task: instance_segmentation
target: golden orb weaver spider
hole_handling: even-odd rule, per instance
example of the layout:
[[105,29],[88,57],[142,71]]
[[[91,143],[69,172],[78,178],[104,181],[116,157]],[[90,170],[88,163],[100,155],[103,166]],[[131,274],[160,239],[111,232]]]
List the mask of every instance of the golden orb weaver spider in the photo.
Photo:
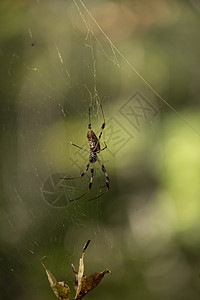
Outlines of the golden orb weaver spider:
[[87,134],[87,138],[89,143],[90,149],[90,151],[87,150],[71,142],[70,143],[74,146],[80,149],[89,153],[89,161],[84,172],[82,172],[80,176],[68,178],[64,177],[62,179],[66,180],[77,179],[81,178],[85,175],[88,170],[90,165],[91,165],[91,176],[89,184],[88,190],[80,196],[69,201],[73,201],[78,200],[84,196],[91,190],[93,182],[94,172],[94,170],[93,165],[97,160],[100,165],[105,175],[106,183],[106,188],[105,192],[101,194],[94,198],[88,200],[93,200],[98,198],[102,196],[107,192],[109,191],[109,183],[110,181],[106,171],[105,167],[97,155],[99,153],[107,148],[107,146],[105,142],[105,147],[101,149],[100,145],[100,141],[103,131],[105,127],[105,119],[102,107],[102,105],[100,105],[101,110],[103,119],[103,124],[102,124],[100,133],[98,138],[92,129],[90,115],[90,107],[89,110],[89,121],[88,128],[89,130]]

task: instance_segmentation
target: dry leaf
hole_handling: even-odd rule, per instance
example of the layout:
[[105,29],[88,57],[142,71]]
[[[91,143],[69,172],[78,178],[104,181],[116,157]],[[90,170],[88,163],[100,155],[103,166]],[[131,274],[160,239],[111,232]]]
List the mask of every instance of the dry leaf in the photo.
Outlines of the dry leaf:
[[106,273],[111,273],[111,271],[107,269],[100,273],[94,273],[88,277],[84,276],[82,278],[81,291],[80,289],[79,293],[75,299],[82,299],[86,294],[97,286],[100,282]]
[[85,252],[90,242],[90,240],[89,239],[85,245],[84,245],[83,249],[82,256],[79,262],[79,268],[78,273],[76,272],[73,264],[72,263],[72,268],[75,275],[74,287],[76,292],[76,295],[74,299],[81,299],[90,291],[98,285],[106,273],[107,274],[112,272],[109,270],[104,270],[103,272],[99,273],[95,273],[87,277],[84,274],[84,258]]
[[51,287],[55,294],[58,299],[63,300],[70,300],[71,292],[69,287],[64,281],[60,282],[57,282],[57,281],[50,271],[48,270],[42,261],[41,262],[46,271],[47,276]]
[[[111,273],[111,271],[107,269],[100,273],[94,273],[87,277],[84,274],[84,258],[85,252],[90,242],[90,240],[89,239],[85,245],[84,245],[82,253],[82,256],[79,261],[79,266],[78,271],[77,273],[73,264],[71,264],[75,277],[74,283],[74,287],[76,294],[74,300],[77,299],[82,299],[86,294],[97,286],[100,282],[106,273]],[[61,300],[70,300],[71,294],[70,288],[68,286],[64,281],[62,282],[58,282],[52,274],[46,267],[42,261],[41,262],[46,271],[50,285],[54,292],[57,298]]]

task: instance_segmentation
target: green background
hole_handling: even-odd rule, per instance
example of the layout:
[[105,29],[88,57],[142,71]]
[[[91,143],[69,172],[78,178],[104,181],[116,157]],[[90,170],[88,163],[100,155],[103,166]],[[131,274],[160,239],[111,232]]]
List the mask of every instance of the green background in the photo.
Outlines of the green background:
[[[79,12],[74,1],[0,1],[0,52],[1,66],[0,70],[1,174],[0,253],[1,299],[55,299],[40,261],[42,257],[45,264],[59,281],[65,280],[73,290],[73,273],[70,266],[71,261],[77,267],[84,242],[92,240],[85,257],[85,271],[86,275],[109,268],[113,273],[105,277],[99,286],[86,297],[90,299],[189,300],[199,299],[200,289],[200,187],[199,183],[200,165],[199,86],[200,20],[200,6],[197,1],[83,1],[103,31],[93,22],[85,9],[78,0]],[[87,149],[88,109],[90,105],[93,130],[98,136],[103,118],[98,104],[102,104],[106,120],[106,126],[102,139],[109,147],[98,156],[104,163],[110,179],[110,192],[92,202],[87,199],[99,195],[100,187],[105,184],[105,177],[98,164],[94,165],[95,173],[93,189],[87,196],[70,203],[70,199],[87,191],[90,173],[82,179],[59,183],[60,176],[78,176],[85,168],[88,161],[88,154],[71,146],[70,141]],[[156,111],[155,116],[150,112],[146,118],[141,112],[138,128],[133,122],[137,120],[121,113],[122,109],[137,92],[145,103]],[[173,107],[174,111],[161,101],[127,63],[127,61],[142,74],[143,78]],[[58,186],[52,191],[51,180]],[[61,195],[60,202],[53,200]],[[45,193],[49,186],[51,194]]]

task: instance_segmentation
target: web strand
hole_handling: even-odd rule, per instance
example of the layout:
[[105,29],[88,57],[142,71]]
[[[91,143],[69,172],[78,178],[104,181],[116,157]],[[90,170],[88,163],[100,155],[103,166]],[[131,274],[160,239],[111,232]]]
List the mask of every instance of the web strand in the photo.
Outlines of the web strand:
[[[126,63],[147,87],[159,98],[162,103],[163,103],[181,119],[188,126],[197,134],[200,136],[200,132],[188,121],[177,111],[176,112],[175,108],[166,101],[143,77],[137,70],[126,58],[118,49],[113,43],[95,19],[89,10],[85,5],[82,0],[79,0],[79,2],[82,6],[85,11],[89,16],[94,23],[109,43],[115,58],[116,58],[116,56],[115,51]],[[78,5],[76,0],[72,0],[75,5],[87,29],[88,30],[92,33]],[[119,65],[118,60],[117,59],[115,63],[119,68]]]

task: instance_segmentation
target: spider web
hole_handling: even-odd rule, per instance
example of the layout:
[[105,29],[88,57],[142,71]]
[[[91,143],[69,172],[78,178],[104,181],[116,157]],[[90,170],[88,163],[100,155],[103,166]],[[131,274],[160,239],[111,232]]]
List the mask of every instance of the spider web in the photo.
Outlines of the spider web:
[[[124,266],[127,262],[135,268],[137,274],[146,280],[147,290],[152,291],[155,285],[147,270],[142,273],[142,268],[148,261],[146,257],[163,251],[151,246],[151,252],[145,251],[151,237],[154,244],[160,239],[163,244],[167,243],[170,233],[164,237],[165,229],[155,230],[158,226],[148,217],[151,213],[157,217],[157,208],[146,202],[145,198],[151,199],[155,190],[154,182],[148,185],[148,180],[154,180],[153,176],[137,171],[137,158],[144,145],[152,147],[155,134],[165,115],[172,114],[179,125],[198,137],[199,131],[189,118],[175,109],[171,102],[162,97],[168,82],[168,71],[161,58],[154,58],[156,72],[152,72],[154,64],[150,65],[146,78],[151,78],[152,85],[141,74],[145,73],[145,50],[142,42],[137,38],[127,46],[128,41],[132,34],[130,24],[134,23],[134,15],[131,11],[138,10],[137,5],[130,8],[124,4],[118,6],[116,2],[63,1],[44,3],[39,0],[22,8],[16,7],[19,20],[24,8],[27,16],[18,31],[22,32],[8,58],[9,64],[8,68],[9,80],[12,86],[8,99],[14,99],[13,103],[7,103],[3,108],[4,114],[9,116],[10,144],[4,146],[9,150],[8,159],[3,162],[3,186],[5,201],[2,212],[2,227],[4,232],[1,236],[3,248],[2,253],[5,269],[2,291],[4,299],[14,299],[5,282],[12,282],[12,290],[16,291],[16,299],[55,299],[44,286],[48,284],[38,259],[47,255],[45,262],[58,280],[64,280],[72,286],[72,274],[69,261],[76,262],[80,256],[82,246],[88,239],[92,241],[87,260],[87,272],[97,272],[96,267],[101,269],[109,268],[116,274],[122,268],[123,277],[127,276],[127,299],[131,299],[134,294],[130,287],[132,273]],[[88,162],[88,153],[73,147],[70,142],[89,150],[86,136],[89,122],[88,109],[91,109],[92,128],[98,137],[103,122],[100,105],[102,105],[106,120],[106,126],[101,139],[101,148],[104,140],[109,147],[99,155],[111,180],[111,189],[105,196],[92,201],[87,200],[96,197],[105,190],[105,177],[98,163],[94,164],[94,179],[92,189],[86,196],[77,201],[70,201],[87,191],[90,178],[90,168],[84,178],[64,181],[63,177],[79,176],[85,169]],[[99,299],[106,298],[104,294],[106,289],[108,299],[112,298],[108,278],[101,292],[99,288]],[[166,220],[170,217],[175,223],[171,206],[160,210]],[[143,227],[143,221],[147,229],[149,223],[153,226],[155,232],[147,236]],[[121,299],[123,293],[117,289],[112,299]],[[122,276],[117,275],[111,284],[122,283]],[[127,23],[120,18],[120,9]],[[179,257],[174,259],[174,265],[178,264]],[[143,155],[144,164],[149,163]],[[2,48],[2,57],[7,56]],[[141,299],[139,290],[136,295]],[[150,150],[144,154],[152,154]],[[128,239],[132,233],[134,238]],[[189,265],[182,263],[182,267]],[[119,17],[120,24],[116,23]]]

